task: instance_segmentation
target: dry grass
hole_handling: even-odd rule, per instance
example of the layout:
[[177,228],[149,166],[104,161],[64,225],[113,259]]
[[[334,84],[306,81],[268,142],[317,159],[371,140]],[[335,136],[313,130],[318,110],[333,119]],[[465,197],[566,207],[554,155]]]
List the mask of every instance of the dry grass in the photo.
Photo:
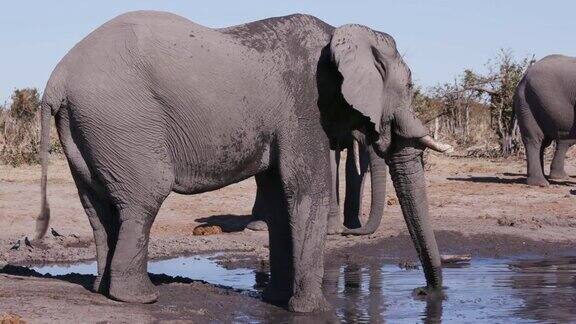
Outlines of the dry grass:
[[[40,115],[39,111],[31,120],[18,119],[10,115],[10,110],[0,109],[0,129],[1,133],[0,140],[0,163],[6,164],[14,167],[22,165],[33,165],[39,163],[40,127]],[[54,121],[52,121],[51,130],[51,141],[49,151],[53,154],[62,155],[62,151]]]
[[0,159],[3,163],[15,166],[23,164],[37,164],[39,161],[39,129],[38,114],[29,120],[16,118],[7,110],[0,111],[0,126],[3,132],[3,140],[2,147],[0,151]]
[[[40,95],[36,88],[16,89],[11,98],[12,101],[9,107],[0,107],[0,162],[6,164],[13,166],[17,166],[25,164],[35,164],[39,163],[40,126]],[[56,136],[55,126],[51,134],[50,152],[61,152],[60,144]]]

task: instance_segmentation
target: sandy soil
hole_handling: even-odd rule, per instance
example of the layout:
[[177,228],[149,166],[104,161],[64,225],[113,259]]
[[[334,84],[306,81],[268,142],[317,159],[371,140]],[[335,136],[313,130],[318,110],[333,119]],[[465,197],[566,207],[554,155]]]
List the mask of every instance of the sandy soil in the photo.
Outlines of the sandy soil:
[[[430,211],[442,252],[468,252],[492,255],[526,253],[542,254],[563,249],[569,251],[576,242],[576,178],[555,183],[545,189],[525,186],[524,160],[494,160],[448,157],[429,154],[427,159]],[[33,321],[73,320],[78,313],[88,314],[87,321],[94,321],[102,312],[110,314],[105,320],[113,322],[143,322],[161,318],[165,320],[193,319],[232,320],[232,311],[227,314],[225,304],[243,305],[254,301],[253,297],[200,283],[191,284],[176,282],[160,285],[162,298],[158,304],[144,306],[120,304],[87,291],[89,279],[70,280],[29,277],[18,275],[2,274],[0,278],[0,311],[9,310]],[[51,227],[62,236],[55,236],[49,232],[43,246],[28,247],[22,238],[33,235],[35,217],[39,209],[39,186],[40,168],[36,166],[15,168],[0,164],[0,236],[0,263],[25,264],[93,259],[95,254],[90,226],[82,208],[65,161],[56,159],[50,164],[48,193],[52,211]],[[217,191],[193,196],[171,194],[164,204],[153,226],[150,253],[150,258],[162,258],[179,255],[225,251],[226,263],[233,263],[237,256],[248,257],[255,262],[268,259],[267,233],[243,230],[250,213],[255,193],[255,183],[252,178]],[[358,255],[355,251],[396,254],[400,251],[413,250],[406,235],[407,231],[390,182],[387,203],[383,224],[376,233],[367,237],[330,236],[327,243],[328,254],[335,256]],[[225,233],[209,236],[193,236],[193,229],[200,224],[220,225]],[[169,302],[170,298],[185,293],[194,294],[196,302]],[[576,176],[576,158],[572,155],[567,162],[567,172]],[[276,311],[274,307],[265,304],[255,312]],[[365,217],[369,209],[369,200],[366,194],[363,211]],[[475,242],[482,241],[485,247],[481,252]],[[387,249],[376,248],[386,242]],[[20,248],[13,248],[20,239]]]

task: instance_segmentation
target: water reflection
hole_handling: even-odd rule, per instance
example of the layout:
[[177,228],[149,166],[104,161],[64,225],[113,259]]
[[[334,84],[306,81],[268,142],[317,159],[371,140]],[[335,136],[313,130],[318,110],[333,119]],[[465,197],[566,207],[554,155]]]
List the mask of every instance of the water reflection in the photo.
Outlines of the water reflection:
[[346,322],[360,323],[367,322],[379,322],[382,320],[386,305],[384,301],[384,295],[382,291],[383,280],[381,267],[374,265],[363,267],[357,264],[352,263],[342,266],[341,268],[327,271],[327,275],[337,275],[337,297],[342,300],[342,305],[336,309],[336,316]]
[[[238,316],[237,321],[255,323],[267,322],[280,323],[322,323],[345,322],[360,323],[409,322],[439,323],[443,322],[572,322],[576,316],[576,258],[561,258],[557,259],[520,261],[496,259],[475,259],[467,266],[444,267],[445,299],[437,298],[416,299],[412,295],[412,289],[426,284],[422,270],[408,270],[386,260],[370,260],[369,264],[348,262],[326,269],[323,287],[326,297],[334,307],[333,311],[320,314],[302,315],[290,313],[283,309],[256,302],[251,310]],[[261,266],[255,269],[225,269],[212,259],[204,257],[193,257],[151,262],[148,269],[152,272],[205,280],[211,283],[254,292],[263,290],[269,280],[268,268]],[[39,267],[34,269],[41,273],[63,274],[72,272],[95,273],[95,263],[82,265]]]
[[442,322],[442,311],[443,299],[436,297],[426,298],[426,303],[425,312],[422,318],[423,322],[433,324]]
[[[325,291],[335,308],[335,313],[340,321],[348,323],[381,323],[388,319],[390,314],[401,313],[400,307],[402,307],[394,295],[386,292],[386,284],[395,285],[386,278],[387,268],[395,266],[372,264],[365,266],[353,263],[348,263],[337,269],[326,270]],[[425,298],[421,300],[413,300],[409,288],[403,297],[408,299],[404,302],[412,303],[417,308],[424,308],[415,312],[407,312],[405,320],[412,316],[412,319],[420,317],[424,323],[440,323],[442,315],[442,298]],[[411,277],[419,271],[401,270],[404,273],[408,273]],[[332,285],[336,285],[336,289],[328,289]]]
[[512,287],[516,296],[524,301],[524,307],[515,310],[516,316],[525,319],[539,321],[572,322],[576,320],[576,308],[574,308],[576,301],[576,258],[562,258],[555,260],[548,260],[517,262],[512,263],[509,267],[512,273],[502,284]]

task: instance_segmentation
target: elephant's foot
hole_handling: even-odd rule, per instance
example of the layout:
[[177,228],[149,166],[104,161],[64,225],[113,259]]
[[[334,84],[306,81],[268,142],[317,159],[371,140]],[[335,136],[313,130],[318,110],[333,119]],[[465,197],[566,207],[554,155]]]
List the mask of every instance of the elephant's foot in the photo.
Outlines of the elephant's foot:
[[275,286],[270,282],[263,292],[263,300],[272,304],[286,304],[289,300],[293,293],[289,289],[283,288],[273,287]]
[[419,287],[414,289],[412,293],[413,297],[417,299],[419,299],[436,298],[445,299],[445,295],[444,290],[442,287],[438,288],[426,286],[427,287]]
[[331,310],[333,308],[330,304],[325,298],[322,292],[318,290],[318,292],[311,294],[306,294],[302,296],[295,296],[291,297],[288,303],[288,309],[293,312],[303,313],[316,312],[322,312]]
[[136,303],[152,303],[158,300],[158,292],[157,290],[150,280],[147,274],[141,276],[127,277],[115,277],[111,278],[109,294],[113,299],[125,302]]
[[551,170],[549,175],[549,179],[556,180],[565,180],[569,179],[569,177],[567,173],[563,170],[558,171],[556,170]]
[[354,229],[361,228],[362,226],[361,222],[357,218],[353,220],[346,220],[344,221],[344,225],[346,228],[347,229]]
[[108,294],[109,282],[110,282],[108,276],[104,277],[104,276],[99,274],[96,278],[93,285],[93,291],[99,293],[104,294]]
[[249,222],[246,228],[255,231],[266,231],[268,230],[267,223],[261,220],[257,220]]
[[528,177],[527,180],[527,185],[532,186],[536,186],[545,187],[549,186],[549,183],[545,178],[541,177]]
[[330,219],[328,220],[327,229],[327,234],[330,235],[334,235],[339,234],[342,232],[342,228],[339,222],[339,219],[336,218],[336,220],[332,220]]

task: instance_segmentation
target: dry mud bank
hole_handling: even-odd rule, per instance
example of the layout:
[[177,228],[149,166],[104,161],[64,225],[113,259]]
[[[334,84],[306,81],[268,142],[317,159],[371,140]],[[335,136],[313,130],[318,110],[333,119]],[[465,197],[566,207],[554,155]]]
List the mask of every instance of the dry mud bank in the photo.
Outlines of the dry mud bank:
[[[470,253],[474,257],[504,257],[522,255],[547,256],[576,254],[576,178],[554,183],[545,189],[525,186],[523,160],[496,160],[457,158],[430,155],[427,159],[429,198],[432,221],[442,253]],[[89,275],[48,278],[27,272],[21,267],[0,274],[0,311],[14,312],[33,322],[74,321],[80,313],[87,322],[145,322],[161,320],[175,322],[189,320],[242,321],[251,318],[274,318],[285,311],[281,308],[262,302],[257,295],[195,281],[157,276],[154,280],[161,292],[160,302],[150,305],[134,305],[119,303],[88,291],[93,277]],[[49,170],[49,196],[52,212],[51,230],[42,245],[27,246],[23,237],[33,234],[35,217],[39,209],[39,167],[13,168],[0,164],[0,264],[22,265],[94,259],[95,254],[90,225],[81,206],[65,161],[53,160]],[[227,267],[258,266],[266,262],[268,251],[267,233],[245,230],[255,195],[255,184],[253,178],[217,191],[194,196],[172,194],[164,204],[153,226],[150,253],[151,259],[220,252],[219,262]],[[385,255],[395,260],[414,260],[415,256],[393,189],[389,183],[388,200],[382,225],[375,234],[365,237],[329,236],[327,244],[327,268],[346,262],[368,264],[378,256]],[[219,225],[224,232],[216,235],[193,236],[193,229],[202,224]],[[576,175],[576,159],[571,156],[567,161],[568,174]],[[369,210],[368,194],[363,205],[364,218]],[[294,321],[313,321],[315,317],[299,318]]]

